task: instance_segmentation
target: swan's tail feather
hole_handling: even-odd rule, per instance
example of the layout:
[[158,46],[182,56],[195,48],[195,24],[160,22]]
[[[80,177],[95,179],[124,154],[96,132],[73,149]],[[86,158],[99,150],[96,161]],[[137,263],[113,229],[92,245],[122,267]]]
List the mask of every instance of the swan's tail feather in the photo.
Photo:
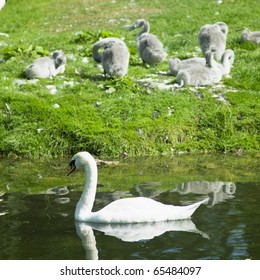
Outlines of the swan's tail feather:
[[209,200],[209,198],[207,198],[203,200],[192,204],[187,206],[186,207],[187,213],[189,213],[189,217],[191,217],[193,214],[201,204],[204,204],[208,202]]

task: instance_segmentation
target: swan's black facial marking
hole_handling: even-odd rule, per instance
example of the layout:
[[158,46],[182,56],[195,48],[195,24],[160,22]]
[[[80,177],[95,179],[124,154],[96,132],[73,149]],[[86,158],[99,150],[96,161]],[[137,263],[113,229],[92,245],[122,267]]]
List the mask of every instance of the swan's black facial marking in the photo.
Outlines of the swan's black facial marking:
[[72,160],[69,164],[69,165],[71,169],[67,175],[68,176],[76,170],[75,160]]

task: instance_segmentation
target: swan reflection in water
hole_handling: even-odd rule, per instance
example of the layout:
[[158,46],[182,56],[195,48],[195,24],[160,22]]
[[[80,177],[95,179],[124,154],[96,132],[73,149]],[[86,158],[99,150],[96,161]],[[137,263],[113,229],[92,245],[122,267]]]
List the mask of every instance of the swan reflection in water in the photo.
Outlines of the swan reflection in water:
[[[236,184],[233,182],[213,181],[215,182],[203,181],[189,181],[185,182],[168,191],[172,193],[177,192],[182,195],[185,195],[191,193],[201,195],[206,195],[209,197],[208,206],[213,206],[226,200],[231,199],[235,197],[236,189]],[[141,183],[136,186],[135,192],[139,195],[146,196],[154,198],[165,192],[157,187],[161,185],[160,182],[147,182],[145,183]]]
[[79,222],[75,221],[76,231],[82,242],[82,244],[86,252],[86,259],[98,259],[98,251],[96,245],[95,235],[94,234],[93,229],[102,232],[106,235],[115,237],[125,242],[135,242],[145,240],[150,240],[165,233],[169,231],[175,231],[188,232],[198,234],[204,238],[209,239],[209,236],[205,233],[197,229],[195,224],[189,219],[181,220],[147,223],[116,224],[92,223],[83,222]]
[[234,195],[236,191],[236,186],[234,182],[227,182],[217,181],[213,182],[203,181],[189,181],[178,186],[177,190],[174,190],[182,194],[192,193],[197,194],[205,194],[209,195],[210,200],[209,198],[208,206],[212,206],[221,202],[225,201],[225,200],[234,198]]

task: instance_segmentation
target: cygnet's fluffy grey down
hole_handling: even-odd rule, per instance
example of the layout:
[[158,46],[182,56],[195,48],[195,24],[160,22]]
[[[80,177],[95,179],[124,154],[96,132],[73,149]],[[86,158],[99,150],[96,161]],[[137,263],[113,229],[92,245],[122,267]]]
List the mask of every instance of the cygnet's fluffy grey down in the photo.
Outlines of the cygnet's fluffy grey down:
[[61,73],[61,74],[65,72],[66,58],[65,53],[61,50],[57,50],[53,52],[52,57],[42,57],[35,60],[34,60],[32,64],[28,66],[25,70],[26,77],[29,79],[38,78],[50,78],[57,75]]
[[235,54],[234,56],[234,51],[230,49],[226,49],[221,58],[221,63],[217,63],[217,62],[213,60],[219,68],[220,69],[223,76],[227,76],[230,72],[232,66],[234,62]]
[[[182,60],[178,58],[169,59],[169,65],[170,73],[173,75],[177,75],[180,70],[184,70],[189,68],[192,67],[196,67],[205,66],[206,64],[206,60],[205,58],[197,57],[193,57],[195,58],[190,58]],[[230,73],[230,69],[234,61],[234,54],[233,50],[229,49],[227,49],[223,54],[221,58],[221,63],[217,63],[214,59],[211,63],[212,63],[221,70],[222,75],[225,76],[229,74]]]
[[[94,44],[92,52],[94,60],[99,63],[101,62],[103,67],[104,74],[109,76],[114,77],[120,78],[126,75],[128,71],[128,69],[130,54],[127,47],[124,42],[120,39],[111,37],[112,38],[106,38],[101,40]],[[99,51],[101,47],[104,51],[100,52]]]
[[193,57],[195,58],[190,58],[182,60],[178,58],[173,58],[169,59],[169,65],[170,73],[175,76],[177,75],[180,70],[184,70],[193,66],[200,65],[206,65],[206,62],[205,58],[199,57]]
[[136,21],[134,25],[129,28],[130,31],[139,28],[143,27],[139,34],[138,34],[136,43],[138,52],[144,64],[155,65],[160,63],[164,61],[167,55],[163,48],[163,46],[159,39],[154,35],[149,33],[150,29],[150,27],[149,22],[143,19],[140,19]]
[[222,78],[222,73],[221,69],[217,66],[214,60],[214,53],[213,51],[209,51],[205,53],[206,65],[200,64],[194,65],[184,70],[180,70],[177,75],[176,79],[178,84],[183,85],[200,86],[204,86],[213,84],[219,82]]
[[241,42],[253,42],[259,44],[260,44],[260,31],[256,31],[252,32],[248,30],[250,29],[244,29],[244,31],[242,33],[241,38]]
[[228,31],[228,27],[226,23],[222,22],[218,22],[214,24],[207,24],[203,26],[200,30],[198,37],[198,39],[202,52],[205,56],[206,52],[210,51],[211,49],[215,49],[214,56],[216,59],[220,60],[226,48],[226,42]]

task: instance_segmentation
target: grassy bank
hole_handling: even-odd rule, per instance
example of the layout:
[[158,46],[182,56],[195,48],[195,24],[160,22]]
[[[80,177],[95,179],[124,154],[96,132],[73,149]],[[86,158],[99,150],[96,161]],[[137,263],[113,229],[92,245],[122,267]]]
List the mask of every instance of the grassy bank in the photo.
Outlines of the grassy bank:
[[[254,30],[259,29],[259,19],[260,7],[257,0],[224,1],[219,5],[216,0],[156,1],[141,1],[119,0],[115,1],[49,0],[36,1],[14,0],[8,2],[4,9],[0,11],[0,31],[10,36],[0,35],[0,152],[5,155],[13,154],[30,158],[67,156],[81,150],[87,150],[98,156],[107,157],[119,157],[123,152],[131,156],[181,152],[236,152],[242,149],[248,152],[259,151],[260,103],[260,47],[249,43],[240,44],[240,36],[244,27]],[[156,67],[144,68],[139,60],[135,46],[135,32],[129,33],[127,27],[140,17],[150,20],[151,31],[161,39],[170,57],[186,58],[194,55],[201,56],[197,40],[198,31],[203,24],[225,21],[229,27],[227,46],[235,51],[235,61],[230,78],[226,78],[220,85],[196,89],[188,87],[180,89],[166,87],[175,84],[175,77],[168,75],[168,61]],[[124,37],[131,54],[128,76],[120,80],[106,80],[101,76],[102,71],[93,60],[91,56],[92,45],[101,37],[114,36]],[[24,78],[24,68],[39,56],[51,54],[55,49],[63,49],[69,59],[63,76],[31,83]],[[159,89],[154,84],[146,86],[137,81],[149,78],[165,86]]]

